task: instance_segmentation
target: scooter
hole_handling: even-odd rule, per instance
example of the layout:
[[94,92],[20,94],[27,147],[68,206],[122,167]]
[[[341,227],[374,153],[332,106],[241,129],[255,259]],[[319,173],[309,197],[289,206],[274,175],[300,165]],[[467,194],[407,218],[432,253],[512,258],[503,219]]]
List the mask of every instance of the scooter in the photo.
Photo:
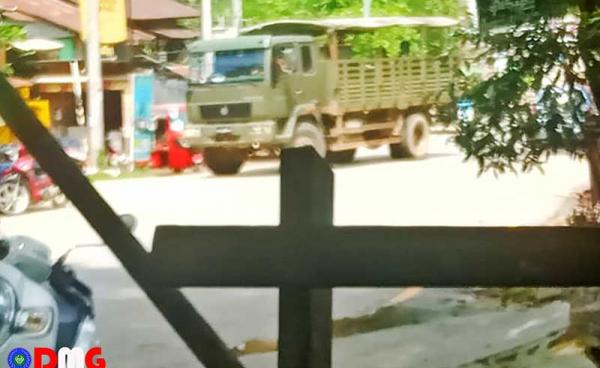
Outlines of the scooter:
[[53,265],[50,260],[50,250],[46,245],[28,237],[18,236],[0,240],[0,251],[2,258],[0,262],[0,360],[6,363],[15,351],[33,353],[36,348],[44,347],[58,350],[63,347],[72,348],[76,347],[86,351],[98,345],[91,290],[77,278],[74,273],[65,263],[68,253],[63,256]]
[[[65,262],[73,249],[65,253],[53,265],[50,258],[50,250],[48,246],[34,239],[22,235],[0,239],[0,361],[6,362],[13,357],[10,353],[26,351],[33,355],[36,348],[49,348],[57,352],[62,348],[80,348],[85,352],[100,345],[96,330],[94,306],[92,292],[89,287],[79,280],[74,272]],[[138,224],[134,216],[124,215],[120,218],[132,232]]]
[[33,204],[44,202],[51,202],[56,207],[62,207],[68,203],[67,198],[53,182],[51,178],[44,172],[32,156],[21,145],[4,146],[0,150],[0,213],[8,215],[15,215],[23,213]]

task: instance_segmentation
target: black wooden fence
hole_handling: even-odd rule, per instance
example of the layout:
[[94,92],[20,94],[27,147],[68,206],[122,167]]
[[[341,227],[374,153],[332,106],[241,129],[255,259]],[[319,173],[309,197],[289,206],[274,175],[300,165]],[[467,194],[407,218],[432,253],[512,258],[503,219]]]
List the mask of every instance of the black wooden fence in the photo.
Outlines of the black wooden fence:
[[279,288],[279,368],[325,368],[331,366],[332,321],[331,316],[332,286],[411,286],[418,285],[436,287],[469,286],[600,286],[600,263],[599,231],[591,228],[459,228],[437,227],[333,227],[333,174],[327,164],[310,148],[287,150],[283,153],[281,171],[281,224],[277,227],[193,227],[161,226],[156,230],[153,252],[148,254],[121,222],[119,218],[97,192],[10,86],[4,77],[0,75],[0,114],[15,133],[103,239],[128,271],[199,360],[208,368],[242,367],[241,363],[178,289],[185,286],[270,286]]

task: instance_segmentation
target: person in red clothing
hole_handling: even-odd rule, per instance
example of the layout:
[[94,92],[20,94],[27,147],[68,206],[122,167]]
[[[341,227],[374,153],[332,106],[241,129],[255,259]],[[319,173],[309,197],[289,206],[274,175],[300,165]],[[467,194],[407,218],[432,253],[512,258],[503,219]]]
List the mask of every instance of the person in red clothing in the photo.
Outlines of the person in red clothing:
[[166,137],[168,149],[168,165],[174,172],[178,173],[194,165],[192,158],[193,154],[190,149],[183,147],[179,144],[179,139],[183,131],[183,122],[172,114],[170,114],[168,121],[169,128],[166,133]]
[[179,140],[182,134],[184,126],[184,122],[179,117],[178,111],[170,111],[167,117],[163,118],[157,119],[156,144],[154,152],[152,154],[152,167],[157,168],[167,166],[175,172],[178,173],[186,169],[200,164],[202,161],[201,155],[194,153],[191,149],[181,146]]
[[151,154],[150,163],[150,168],[162,168],[167,165],[168,155],[168,147],[166,139],[166,132],[168,129],[168,119],[160,117],[155,119],[155,143],[154,148]]

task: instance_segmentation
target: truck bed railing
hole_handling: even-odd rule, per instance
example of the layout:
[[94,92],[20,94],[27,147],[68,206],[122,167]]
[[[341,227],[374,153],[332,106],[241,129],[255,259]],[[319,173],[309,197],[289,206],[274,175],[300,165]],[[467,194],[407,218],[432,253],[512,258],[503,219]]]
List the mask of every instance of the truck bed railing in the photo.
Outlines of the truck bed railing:
[[433,103],[440,96],[442,100],[447,99],[443,92],[447,90],[452,80],[457,61],[455,55],[436,58],[417,57],[383,58],[354,60],[356,59],[338,60],[338,93],[337,98],[342,108],[346,111],[354,111],[390,108],[405,109],[412,106]]

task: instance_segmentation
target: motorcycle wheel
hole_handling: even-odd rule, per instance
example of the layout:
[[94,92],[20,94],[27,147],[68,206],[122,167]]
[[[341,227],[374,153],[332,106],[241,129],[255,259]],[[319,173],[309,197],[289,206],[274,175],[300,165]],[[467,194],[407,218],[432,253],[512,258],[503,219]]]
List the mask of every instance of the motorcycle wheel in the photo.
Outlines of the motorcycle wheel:
[[64,193],[61,192],[53,198],[52,201],[53,206],[57,208],[61,208],[66,206],[67,205],[69,201],[68,199]]
[[[0,187],[0,212],[6,215],[16,215],[24,213],[29,208],[31,201],[31,197],[28,188],[20,182],[3,183]],[[16,198],[13,196],[16,190]]]

